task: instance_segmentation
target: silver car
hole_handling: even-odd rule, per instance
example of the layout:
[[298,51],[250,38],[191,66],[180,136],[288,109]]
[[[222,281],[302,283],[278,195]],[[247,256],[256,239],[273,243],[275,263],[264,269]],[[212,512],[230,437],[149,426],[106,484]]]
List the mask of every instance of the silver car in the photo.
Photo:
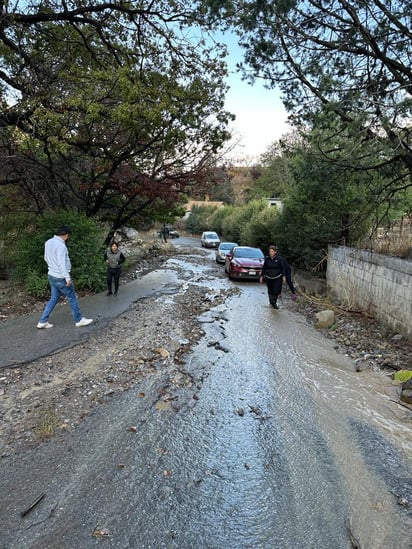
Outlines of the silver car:
[[219,263],[225,263],[225,259],[227,254],[233,247],[238,246],[238,244],[234,242],[221,242],[217,250],[216,251],[216,262]]
[[210,231],[206,231],[202,233],[201,240],[201,245],[202,247],[211,248],[218,248],[218,247],[220,243],[220,239],[217,233],[215,232]]

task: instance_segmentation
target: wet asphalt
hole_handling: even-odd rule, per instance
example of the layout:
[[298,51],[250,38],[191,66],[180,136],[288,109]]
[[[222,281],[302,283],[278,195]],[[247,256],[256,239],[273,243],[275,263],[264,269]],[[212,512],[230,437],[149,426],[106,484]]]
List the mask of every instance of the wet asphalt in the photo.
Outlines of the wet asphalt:
[[92,335],[109,324],[112,320],[129,309],[130,305],[142,298],[173,292],[176,285],[176,273],[172,270],[162,270],[158,269],[151,272],[127,284],[121,285],[117,296],[107,296],[105,292],[79,299],[82,315],[94,320],[92,324],[81,328],[76,327],[68,304],[59,303],[51,314],[49,322],[53,324],[53,328],[47,329],[36,329],[40,317],[38,313],[24,316],[0,324],[0,368],[18,366],[23,364],[54,353],[87,340]]

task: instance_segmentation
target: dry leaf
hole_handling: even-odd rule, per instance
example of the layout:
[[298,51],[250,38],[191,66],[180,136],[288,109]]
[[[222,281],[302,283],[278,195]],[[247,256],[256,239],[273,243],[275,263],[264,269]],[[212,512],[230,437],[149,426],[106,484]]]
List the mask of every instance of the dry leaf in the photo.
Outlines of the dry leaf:
[[168,402],[163,400],[159,400],[155,405],[155,408],[162,411],[166,411],[172,409],[172,405],[171,402]]
[[109,530],[104,528],[95,528],[93,532],[93,536],[98,537],[108,537],[110,534]]
[[170,356],[170,352],[163,348],[157,348],[153,350],[161,355],[164,358],[166,358]]

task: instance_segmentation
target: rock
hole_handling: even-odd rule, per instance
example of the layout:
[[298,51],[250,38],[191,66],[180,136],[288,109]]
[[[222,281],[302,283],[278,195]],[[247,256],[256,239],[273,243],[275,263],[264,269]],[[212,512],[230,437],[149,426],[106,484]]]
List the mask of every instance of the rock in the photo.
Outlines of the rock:
[[400,396],[400,400],[407,403],[408,404],[412,404],[412,389],[403,389]]
[[410,378],[402,384],[402,389],[407,390],[412,390],[412,378]]
[[139,232],[134,229],[133,228],[124,226],[120,228],[116,231],[114,236],[117,241],[121,241],[125,239],[130,240],[137,240],[139,237]]
[[334,324],[335,320],[335,316],[333,311],[331,310],[324,310],[315,314],[315,316],[317,320],[316,324],[316,328],[329,328]]

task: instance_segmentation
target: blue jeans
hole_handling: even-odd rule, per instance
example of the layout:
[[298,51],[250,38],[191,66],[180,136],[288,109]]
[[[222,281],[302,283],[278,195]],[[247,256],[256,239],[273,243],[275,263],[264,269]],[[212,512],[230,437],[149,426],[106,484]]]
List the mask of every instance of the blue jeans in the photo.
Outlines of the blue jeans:
[[78,299],[73,283],[69,286],[66,285],[66,280],[54,277],[49,275],[48,278],[51,289],[51,297],[46,305],[40,320],[41,324],[47,322],[51,313],[58,302],[61,296],[66,297],[70,305],[75,322],[81,321],[82,315],[79,308]]

